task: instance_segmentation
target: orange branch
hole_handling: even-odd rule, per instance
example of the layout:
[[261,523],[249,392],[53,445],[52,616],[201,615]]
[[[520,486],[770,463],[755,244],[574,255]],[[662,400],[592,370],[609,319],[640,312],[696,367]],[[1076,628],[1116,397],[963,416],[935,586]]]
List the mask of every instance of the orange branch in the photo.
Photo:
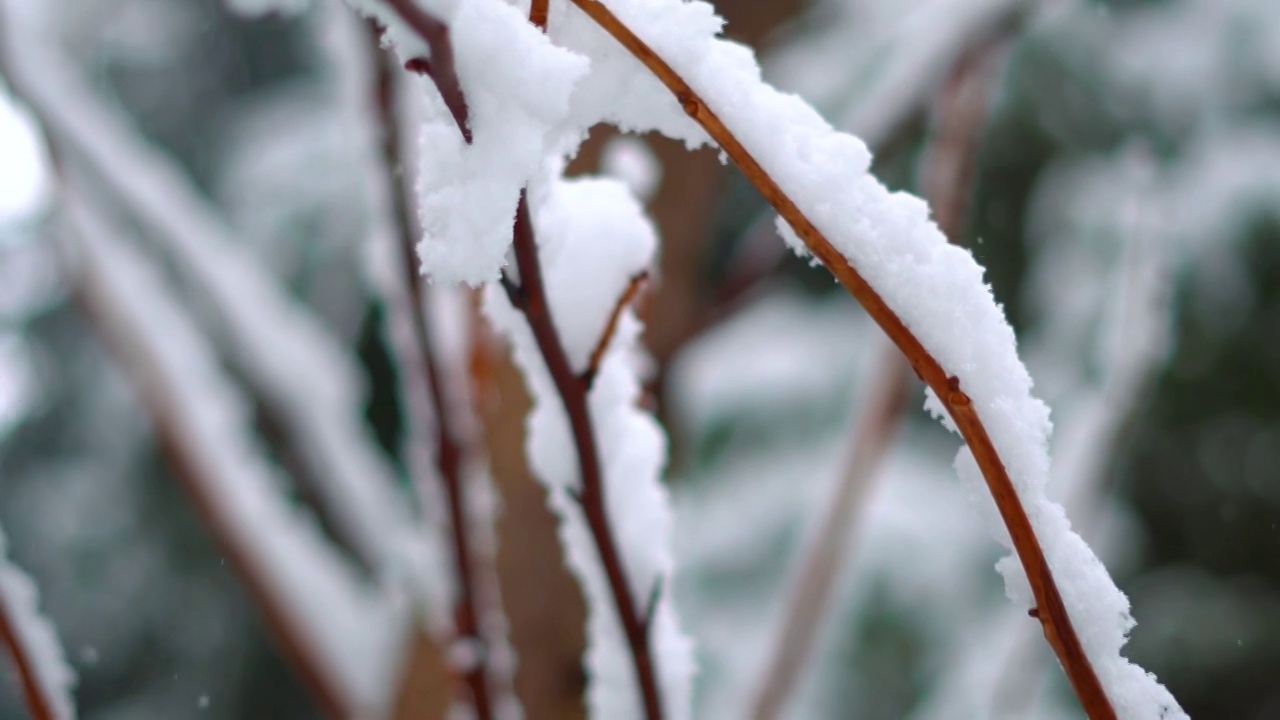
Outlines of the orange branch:
[[549,4],[549,0],[532,0],[531,5],[529,18],[531,23],[538,27],[545,32],[548,26]]
[[1111,720],[1117,716],[1081,645],[1034,530],[1002,461],[980,417],[957,377],[947,372],[852,264],[838,251],[703,100],[674,69],[598,0],[571,0],[577,6],[618,41],[673,93],[686,113],[703,128],[788,223],[809,249],[860,303],[906,357],[919,377],[935,391],[973,454],[1009,532],[1038,604],[1034,614],[1041,623],[1046,637],[1061,662],[1085,711],[1094,720]]
[[633,302],[648,279],[649,275],[647,271],[642,271],[631,279],[627,287],[619,298],[598,341],[591,354],[584,376],[590,386],[598,371],[609,344],[616,331],[618,323],[624,310]]

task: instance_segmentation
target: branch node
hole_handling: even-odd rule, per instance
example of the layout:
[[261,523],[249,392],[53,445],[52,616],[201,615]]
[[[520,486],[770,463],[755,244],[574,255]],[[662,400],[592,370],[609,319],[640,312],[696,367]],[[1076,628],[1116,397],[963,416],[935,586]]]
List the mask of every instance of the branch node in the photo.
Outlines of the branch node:
[[961,383],[957,376],[952,375],[947,377],[948,401],[952,406],[966,407],[971,404],[971,400],[968,395],[961,390]]

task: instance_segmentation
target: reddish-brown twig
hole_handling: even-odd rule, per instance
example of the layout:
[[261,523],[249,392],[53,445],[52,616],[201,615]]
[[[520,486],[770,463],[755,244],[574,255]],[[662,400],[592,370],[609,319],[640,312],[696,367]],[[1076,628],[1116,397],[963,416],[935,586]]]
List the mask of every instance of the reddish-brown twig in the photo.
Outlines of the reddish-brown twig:
[[[502,285],[513,305],[525,315],[569,417],[579,460],[581,486],[575,497],[581,506],[604,570],[633,660],[646,717],[652,720],[663,717],[660,690],[648,641],[651,615],[661,592],[661,584],[656,584],[647,606],[642,612],[631,593],[621,556],[613,537],[606,509],[602,468],[587,401],[590,387],[589,378],[574,372],[558,336],[548,307],[526,194],[522,191],[513,228],[513,242],[520,282],[518,286],[503,275]],[[434,56],[438,47],[447,52],[447,31],[442,24],[406,0],[388,0],[389,5],[432,47]],[[442,68],[446,65],[452,70],[452,57],[444,65],[433,57],[430,75],[447,99],[454,89],[462,111],[454,111],[455,118],[466,118],[466,103],[455,74],[446,74]],[[459,125],[469,143],[471,137],[460,120]]]
[[549,0],[531,0],[531,4],[529,18],[531,23],[541,29],[545,32],[548,26],[549,4]]
[[[54,699],[47,696],[38,676],[38,662],[30,654],[31,650],[24,644],[16,626],[16,621],[10,617],[4,597],[0,596],[0,645],[3,645],[14,662],[25,702],[33,720],[65,720],[57,710],[58,705]],[[4,588],[0,586],[0,594]]]
[[445,104],[458,126],[467,144],[472,143],[472,134],[469,126],[468,109],[456,70],[451,38],[448,27],[442,22],[417,6],[412,0],[386,0],[386,4],[394,10],[409,27],[427,43],[431,54],[430,58],[412,58],[406,64],[406,69],[424,74],[430,77],[440,92]]
[[458,671],[469,696],[466,701],[474,708],[478,720],[488,720],[494,715],[489,678],[489,645],[481,627],[481,613],[487,611],[479,587],[479,575],[468,508],[466,483],[463,474],[464,444],[453,410],[448,404],[432,337],[430,318],[424,307],[423,279],[417,268],[414,222],[406,173],[395,171],[403,161],[395,96],[395,78],[386,62],[379,62],[378,110],[382,128],[382,150],[394,212],[394,221],[403,280],[419,368],[413,368],[408,357],[402,361],[401,372],[420,372],[427,383],[432,406],[429,411],[415,415],[432,415],[435,422],[435,462],[443,485],[450,527],[450,541],[457,591],[453,609],[454,636],[480,649],[478,661]]
[[648,272],[641,272],[632,278],[627,287],[614,306],[604,329],[590,355],[588,365],[583,374],[589,387],[593,383],[610,342],[615,334],[618,323],[623,313],[633,302],[648,279]]
[[620,43],[675,95],[685,112],[702,127],[774,207],[811,251],[860,303],[906,357],[919,377],[936,392],[968,446],[983,474],[1016,549],[1037,603],[1035,616],[1041,621],[1046,637],[1063,666],[1087,714],[1095,720],[1105,720],[1117,717],[1074,629],[1039,541],[1004,464],[968,395],[962,389],[959,378],[947,371],[852,264],[839,252],[688,83],[606,7],[596,0],[571,0]]
[[526,318],[568,416],[577,452],[581,484],[575,496],[582,509],[599,556],[632,657],[646,717],[652,720],[663,717],[660,691],[649,643],[650,610],[656,603],[661,588],[657,585],[647,608],[641,609],[631,591],[620,552],[615,542],[606,509],[604,479],[597,442],[588,405],[589,379],[574,371],[557,333],[547,300],[527,200],[522,192],[518,205],[513,234],[515,258],[520,280],[518,285],[504,277],[503,284],[512,303]]

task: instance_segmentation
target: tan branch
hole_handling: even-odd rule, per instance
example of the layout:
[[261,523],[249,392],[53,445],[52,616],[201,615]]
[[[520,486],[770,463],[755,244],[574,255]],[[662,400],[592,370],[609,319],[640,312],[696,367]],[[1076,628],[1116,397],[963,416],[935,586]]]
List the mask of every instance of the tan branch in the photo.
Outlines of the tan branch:
[[788,223],[808,248],[860,303],[905,356],[918,376],[934,390],[965,440],[988,485],[1014,545],[1037,602],[1034,616],[1041,622],[1046,637],[1061,662],[1086,712],[1095,720],[1105,720],[1117,717],[1075,631],[1045,556],[1007,470],[969,396],[962,389],[959,378],[947,371],[852,264],[839,252],[688,83],[598,0],[571,0],[620,43],[672,92],[686,113],[696,120]]
[[785,705],[812,657],[821,627],[828,617],[843,557],[862,500],[890,448],[903,415],[910,376],[907,365],[895,349],[883,341],[874,366],[862,384],[862,410],[853,426],[852,449],[837,489],[794,585],[777,645],[773,650],[755,699],[751,716],[756,720],[770,720],[782,716]]
[[610,343],[616,331],[618,323],[623,313],[634,301],[649,278],[648,272],[641,272],[632,278],[623,293],[615,304],[604,329],[590,355],[588,365],[583,374],[589,386],[594,380]]

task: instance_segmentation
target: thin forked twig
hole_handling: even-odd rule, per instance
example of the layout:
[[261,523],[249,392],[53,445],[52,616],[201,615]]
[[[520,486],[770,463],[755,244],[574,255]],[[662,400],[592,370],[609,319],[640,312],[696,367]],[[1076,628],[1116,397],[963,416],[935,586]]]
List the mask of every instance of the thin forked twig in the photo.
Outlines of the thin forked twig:
[[1041,622],[1046,637],[1061,662],[1087,714],[1095,720],[1109,720],[1117,717],[1073,626],[1039,541],[999,454],[970,398],[962,389],[958,377],[949,373],[930,353],[879,294],[822,233],[687,82],[605,6],[596,0],[571,0],[576,5],[619,42],[675,95],[685,112],[709,134],[787,222],[811,251],[860,303],[906,357],[919,377],[935,391],[970,449],[983,474],[1016,549],[1038,605],[1032,614]]
[[386,0],[386,4],[392,8],[410,28],[427,43],[431,54],[430,58],[413,58],[406,63],[406,69],[428,75],[437,87],[467,144],[472,143],[472,134],[469,126],[468,107],[457,75],[450,33],[447,25],[419,7],[411,0]]
[[[406,186],[407,174],[395,172],[402,161],[395,97],[395,81],[387,62],[378,62],[378,110],[381,123],[383,159],[388,174],[400,259],[418,361],[422,364],[417,370],[427,382],[435,424],[435,461],[443,485],[450,525],[450,542],[457,592],[453,608],[453,630],[455,637],[481,649],[478,661],[460,670],[462,684],[468,691],[467,703],[473,707],[478,720],[488,720],[494,716],[489,679],[489,644],[481,629],[482,595],[478,586],[477,558],[468,510],[467,491],[463,470],[464,445],[454,414],[448,406],[433,341],[429,315],[425,312],[422,276],[417,271],[413,216],[409,201],[410,189]],[[416,371],[406,362],[402,372]]]
[[634,301],[649,278],[648,271],[635,275],[615,304],[604,329],[590,355],[588,365],[583,374],[589,388],[594,381],[609,345],[616,331],[618,323],[623,313]]
[[598,552],[632,657],[646,718],[656,720],[663,716],[660,691],[649,643],[650,620],[661,591],[661,585],[656,585],[646,608],[641,609],[632,595],[620,552],[613,536],[606,508],[603,472],[588,402],[590,383],[588,378],[575,372],[557,333],[547,300],[526,196],[522,191],[514,224],[513,245],[520,280],[518,285],[504,276],[502,282],[512,304],[524,314],[568,416],[577,452],[581,486],[574,496],[582,508],[593,540]]
[[[663,716],[660,690],[649,645],[649,630],[652,613],[661,594],[661,584],[656,585],[645,608],[641,610],[632,596],[621,556],[613,536],[605,504],[603,473],[588,404],[589,378],[574,372],[554,325],[544,287],[526,194],[522,190],[513,227],[513,242],[520,281],[518,286],[504,275],[501,283],[513,305],[525,315],[569,417],[579,462],[581,487],[574,496],[581,506],[605,573],[632,657],[646,718],[656,720]],[[468,143],[471,138],[465,124],[466,102],[456,76],[452,71],[452,57],[445,26],[407,0],[388,0],[388,4],[433,48],[429,74],[445,98],[456,97],[459,110],[450,107]]]

